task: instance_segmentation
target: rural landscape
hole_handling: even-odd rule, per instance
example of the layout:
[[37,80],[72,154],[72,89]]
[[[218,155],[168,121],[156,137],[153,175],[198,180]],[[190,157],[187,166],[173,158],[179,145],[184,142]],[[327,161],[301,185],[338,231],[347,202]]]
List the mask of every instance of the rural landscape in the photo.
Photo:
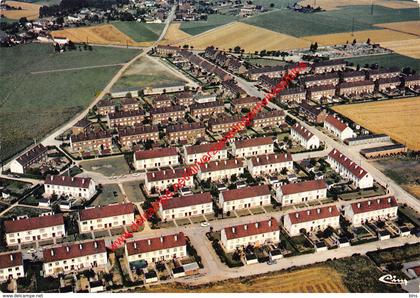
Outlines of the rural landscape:
[[57,293],[119,293],[127,296],[142,293],[222,293],[227,296],[233,293],[284,293],[354,295],[361,293],[420,294],[420,4],[418,0],[23,0],[0,0],[0,293],[42,293],[48,296]]

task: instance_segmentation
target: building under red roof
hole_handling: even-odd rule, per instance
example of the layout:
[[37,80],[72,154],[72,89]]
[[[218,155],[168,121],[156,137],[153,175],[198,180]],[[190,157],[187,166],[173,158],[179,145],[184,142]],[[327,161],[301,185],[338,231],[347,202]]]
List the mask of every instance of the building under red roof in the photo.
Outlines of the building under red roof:
[[235,159],[217,161],[211,161],[201,166],[201,172],[206,173],[204,172],[209,172],[225,170],[244,167],[243,159],[239,158]]
[[62,214],[57,214],[53,215],[48,215],[30,218],[15,220],[9,220],[4,222],[5,232],[8,233],[13,233],[32,230],[37,229],[50,227],[55,226],[64,225],[64,219]]
[[331,125],[337,129],[341,132],[348,128],[347,124],[341,121],[337,118],[331,115],[327,115],[326,119],[325,117],[325,122],[329,123]]
[[252,157],[251,160],[253,166],[261,166],[269,164],[273,164],[287,162],[292,161],[292,155],[289,153],[283,153],[275,154],[277,153],[273,153],[271,154],[256,156]]
[[339,163],[344,167],[349,170],[352,174],[360,179],[364,177],[367,173],[367,171],[365,170],[343,154],[336,149],[334,149],[329,153],[329,157],[333,159]]
[[363,213],[379,210],[396,207],[398,206],[398,204],[395,197],[393,196],[389,196],[391,197],[385,197],[376,199],[372,199],[364,201],[352,203],[351,206],[354,214],[358,214]]
[[175,234],[158,237],[138,240],[130,242],[127,242],[126,246],[128,255],[133,255],[165,249],[184,246],[186,245],[186,238],[184,233],[180,232]]
[[62,176],[60,175],[48,175],[45,180],[45,184],[71,187],[84,188],[88,189],[91,181],[91,178],[81,177]]
[[186,174],[188,169],[184,168],[176,168],[178,169],[161,170],[159,171],[147,172],[146,177],[147,175],[147,181],[151,182],[152,181],[158,181],[174,179],[179,179],[183,177],[184,175],[188,177],[188,176],[192,176]]
[[[211,151],[215,150],[215,148],[218,143],[210,143],[206,144],[202,144],[189,146],[186,147],[186,151],[188,155],[193,154],[207,153]],[[226,150],[226,146],[224,145],[222,150]]]
[[309,140],[314,134],[310,132],[310,131],[300,124],[301,123],[296,122],[295,125],[292,126],[292,129],[306,140]]
[[300,193],[310,191],[325,189],[328,187],[325,181],[326,180],[320,179],[322,180],[313,180],[295,183],[286,184],[281,186],[281,190],[284,196],[285,195]]
[[269,195],[271,194],[270,190],[268,186],[269,185],[256,185],[258,186],[245,187],[245,188],[229,190],[223,191],[222,193],[224,200],[225,201],[229,201],[238,200],[255,197]]
[[232,239],[241,238],[254,235],[272,232],[279,231],[279,226],[277,220],[273,218],[272,219],[251,223],[238,225],[224,228],[225,233],[228,240]]
[[90,241],[81,243],[67,244],[60,246],[56,247],[46,248],[43,251],[43,257],[44,263],[54,262],[62,260],[71,259],[91,255],[106,253],[106,248],[104,240],[97,240],[95,241]]
[[124,204],[116,204],[85,209],[79,212],[80,221],[83,221],[96,219],[110,217],[123,215],[128,214],[133,214],[135,209],[134,210],[134,205],[131,203],[126,203]]
[[11,267],[15,267],[23,265],[22,253],[20,252],[7,252],[9,253],[4,253],[0,254],[0,269],[10,268]]
[[187,196],[175,197],[172,198],[161,202],[162,208],[164,210],[179,208],[196,205],[206,204],[212,202],[212,197],[209,191],[204,193],[201,193]]
[[272,145],[273,143],[273,139],[270,137],[258,137],[260,138],[256,138],[241,140],[235,141],[236,150],[237,149],[238,149],[250,147],[268,145]]
[[143,160],[155,158],[159,158],[178,155],[177,154],[177,149],[175,148],[155,148],[157,149],[136,151],[135,154],[135,160]]
[[340,213],[336,206],[325,206],[327,207],[322,207],[305,210],[296,212],[289,213],[288,215],[292,224],[296,224],[306,222],[318,220],[326,218],[335,217],[340,215]]

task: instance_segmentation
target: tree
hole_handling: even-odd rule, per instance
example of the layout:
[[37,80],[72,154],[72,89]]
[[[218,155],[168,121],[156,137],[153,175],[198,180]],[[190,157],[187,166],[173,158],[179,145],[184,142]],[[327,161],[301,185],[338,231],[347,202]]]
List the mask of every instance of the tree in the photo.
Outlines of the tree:
[[300,234],[305,235],[307,232],[305,228],[302,228],[299,230]]
[[270,8],[276,7],[275,6],[275,4],[274,3],[270,3]]
[[235,53],[240,53],[241,47],[239,46],[235,46],[233,50]]
[[370,45],[371,41],[370,38],[368,38],[366,43]]
[[355,38],[352,43],[352,45],[355,45],[357,41],[356,40]]

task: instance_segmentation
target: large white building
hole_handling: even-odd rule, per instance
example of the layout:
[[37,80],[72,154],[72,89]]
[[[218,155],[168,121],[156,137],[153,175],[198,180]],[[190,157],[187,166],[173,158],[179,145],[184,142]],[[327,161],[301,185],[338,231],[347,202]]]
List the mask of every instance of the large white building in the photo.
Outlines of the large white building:
[[237,189],[223,191],[219,193],[219,207],[223,209],[223,212],[226,212],[240,209],[251,208],[259,206],[269,205],[271,202],[271,193],[268,185],[256,185],[258,186],[253,186]]
[[397,219],[398,204],[394,196],[389,196],[391,197],[386,197],[367,200],[353,203],[344,207],[344,214],[347,219],[350,220],[353,226],[360,226],[370,221],[393,219]]
[[324,180],[312,180],[308,181],[286,184],[281,186],[276,189],[276,199],[282,206],[286,206],[319,200],[326,199],[327,195],[327,190],[328,186]]
[[178,180],[185,176],[190,178],[185,181],[185,187],[194,187],[193,177],[187,174],[187,169],[183,168],[179,168],[175,169],[161,170],[159,171],[147,172],[144,185],[146,190],[150,192],[154,187],[156,191],[161,191],[166,189],[170,186],[178,182]]
[[48,175],[44,183],[45,195],[49,197],[53,195],[62,196],[66,196],[76,198],[83,198],[87,200],[91,199],[95,195],[96,191],[96,185],[93,179],[84,177],[76,177],[57,175]]
[[[203,156],[210,152],[214,152],[216,148],[214,148],[217,143],[210,143],[206,144],[202,144],[189,146],[184,146],[183,148],[183,152],[184,160],[186,164],[192,164],[201,160]],[[220,160],[227,159],[227,149],[223,148],[214,155],[212,155],[212,160]]]
[[4,221],[6,240],[8,246],[50,239],[65,237],[65,229],[63,215],[59,214],[52,215],[51,213],[47,213],[37,217]]
[[177,258],[182,258],[187,256],[186,243],[186,239],[185,235],[181,231],[179,233],[152,238],[136,240],[127,242],[125,246],[125,253],[128,263],[135,262],[135,261],[144,260],[150,263],[159,261],[164,260],[171,260]]
[[355,137],[355,133],[354,132],[348,125],[341,121],[337,118],[331,115],[329,115],[325,118],[324,123],[324,128],[340,139],[342,141],[346,139]]
[[318,149],[320,145],[320,139],[307,129],[297,122],[291,128],[291,138],[297,142],[303,147],[308,150],[313,149]]
[[225,250],[229,252],[234,251],[238,247],[246,246],[250,244],[258,246],[263,244],[267,242],[278,243],[279,241],[280,232],[278,222],[273,217],[271,219],[228,227],[221,230],[221,242]]
[[251,175],[255,177],[260,175],[276,173],[280,173],[284,169],[293,170],[293,164],[292,155],[289,153],[275,153],[271,154],[263,155],[259,156],[255,156],[247,160],[248,169]]
[[93,241],[90,241],[78,243],[69,243],[62,245],[43,249],[43,266],[44,276],[56,276],[62,273],[66,274],[79,271],[92,269],[97,270],[105,270],[108,262],[106,246],[104,240],[97,240]]
[[22,254],[21,252],[9,252],[5,253],[0,253],[0,283],[13,279],[17,279],[25,276],[24,270]]
[[292,237],[300,234],[303,228],[306,232],[313,232],[325,230],[329,226],[333,228],[339,228],[339,221],[340,213],[336,206],[327,206],[305,210],[289,213],[284,216],[284,227]]
[[142,170],[146,169],[163,167],[174,166],[179,165],[179,159],[178,154],[176,148],[157,148],[157,149],[137,151],[134,154],[134,167],[138,170]]
[[239,140],[232,143],[232,155],[239,158],[254,156],[266,154],[274,153],[274,145],[272,137],[260,137],[256,138],[249,139]]
[[131,224],[134,220],[134,212],[135,208],[132,203],[127,203],[123,204],[114,204],[105,206],[93,207],[85,209],[79,212],[79,219],[78,223],[79,227],[79,232],[82,233],[118,227],[122,227]]
[[373,179],[372,175],[336,149],[333,149],[329,154],[326,161],[330,164],[333,169],[343,177],[351,180],[356,188],[364,189],[373,187]]
[[200,169],[197,177],[201,180],[206,180],[210,178],[212,181],[216,181],[221,180],[226,178],[230,179],[232,175],[236,175],[238,178],[244,171],[244,163],[243,159],[238,158],[238,159],[225,160],[217,161],[211,161],[203,165]]
[[10,164],[10,171],[13,173],[24,174],[29,167],[34,164],[37,163],[41,162],[46,161],[48,152],[48,149],[41,144],[37,144],[37,145],[23,153],[17,158],[13,160]]
[[211,194],[208,192],[197,194],[186,196],[176,197],[160,202],[160,213],[163,220],[183,218],[200,215],[208,214],[213,212],[213,203]]

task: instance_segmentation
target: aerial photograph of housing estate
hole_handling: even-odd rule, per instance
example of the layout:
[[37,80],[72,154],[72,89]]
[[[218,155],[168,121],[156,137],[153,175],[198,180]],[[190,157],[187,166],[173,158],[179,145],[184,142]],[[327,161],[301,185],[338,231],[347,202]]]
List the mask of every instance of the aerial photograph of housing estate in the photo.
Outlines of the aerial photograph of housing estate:
[[88,293],[135,295],[139,293],[192,294],[271,293],[311,295],[317,293],[352,294],[381,293],[381,297],[401,295],[419,298],[420,288],[420,0],[0,0],[0,297],[23,294]]

